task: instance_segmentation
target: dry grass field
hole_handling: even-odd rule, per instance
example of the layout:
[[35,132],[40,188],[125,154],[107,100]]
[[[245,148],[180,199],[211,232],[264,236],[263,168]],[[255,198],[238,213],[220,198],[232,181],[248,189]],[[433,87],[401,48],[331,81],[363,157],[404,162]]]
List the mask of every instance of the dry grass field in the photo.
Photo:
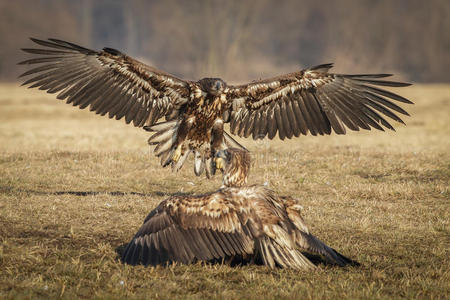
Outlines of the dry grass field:
[[132,126],[71,107],[40,91],[29,90],[11,84],[0,86],[0,298],[164,298],[286,299],[301,298],[449,298],[450,268],[450,190],[450,85],[418,85],[396,91],[416,102],[413,106],[404,106],[412,115],[405,119],[407,126],[396,124],[397,132],[356,132],[346,136],[304,137],[285,142],[244,140],[243,144],[251,150],[254,162],[250,183],[267,183],[275,191],[301,199],[305,219],[315,235],[345,255],[361,262],[361,267],[341,268],[323,265],[317,272],[302,272],[253,266],[232,267],[221,265],[173,265],[169,267],[133,267],[119,263],[116,249],[129,241],[149,211],[168,195],[179,192],[198,193],[214,190],[220,185],[220,175],[209,181],[194,176],[191,161],[177,174],[161,168],[146,142],[149,134]]

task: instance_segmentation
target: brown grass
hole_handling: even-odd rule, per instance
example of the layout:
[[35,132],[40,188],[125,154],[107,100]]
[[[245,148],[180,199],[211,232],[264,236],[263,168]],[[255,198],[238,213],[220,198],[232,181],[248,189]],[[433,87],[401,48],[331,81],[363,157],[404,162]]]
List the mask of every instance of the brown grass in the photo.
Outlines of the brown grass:
[[408,126],[396,125],[397,132],[360,132],[342,136],[320,137],[304,137],[287,142],[273,141],[255,142],[251,140],[242,141],[252,152],[255,162],[250,181],[254,183],[267,182],[275,190],[301,199],[305,218],[316,235],[343,254],[359,261],[363,266],[355,268],[322,267],[318,272],[299,272],[288,270],[272,270],[259,266],[230,267],[219,265],[176,265],[166,268],[129,267],[119,262],[115,249],[129,241],[149,211],[169,194],[181,191],[199,193],[216,189],[220,183],[219,176],[210,181],[193,176],[191,162],[177,174],[161,168],[146,144],[148,133],[119,121],[113,121],[66,105],[39,91],[28,91],[15,85],[2,85],[0,93],[0,298],[94,297],[171,298],[391,298],[449,298],[449,251],[450,107],[450,85],[420,85],[400,90],[403,95],[412,99],[417,105],[406,107],[413,117],[406,119]]

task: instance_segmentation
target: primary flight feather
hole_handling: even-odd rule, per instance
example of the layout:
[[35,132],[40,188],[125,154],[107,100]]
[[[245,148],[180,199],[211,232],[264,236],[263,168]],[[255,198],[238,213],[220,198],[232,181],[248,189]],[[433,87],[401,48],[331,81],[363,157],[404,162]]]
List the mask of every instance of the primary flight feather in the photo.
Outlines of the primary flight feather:
[[[325,64],[284,75],[243,85],[227,85],[221,78],[204,78],[198,81],[184,80],[144,64],[114,49],[105,48],[101,51],[95,51],[68,42],[55,39],[41,40],[32,38],[31,40],[44,48],[21,49],[36,56],[19,64],[37,65],[21,75],[31,77],[23,83],[56,94],[58,98],[81,108],[88,108],[98,114],[121,119],[155,133],[149,140],[149,144],[156,145],[154,152],[160,158],[163,166],[171,165],[174,170],[180,169],[190,153],[194,154],[194,172],[199,176],[205,169],[208,177],[214,172],[213,157],[217,151],[232,147],[245,149],[224,130],[224,123],[230,123],[231,133],[241,137],[266,138],[273,139],[277,134],[282,140],[309,134],[320,135],[335,133],[346,134],[346,128],[354,130],[375,128],[379,130],[394,129],[389,119],[404,123],[397,114],[408,115],[396,102],[413,103],[408,99],[376,86],[404,87],[410,84],[385,80],[391,74],[372,74],[350,75],[327,73],[333,64]],[[157,123],[164,116],[164,121]]]

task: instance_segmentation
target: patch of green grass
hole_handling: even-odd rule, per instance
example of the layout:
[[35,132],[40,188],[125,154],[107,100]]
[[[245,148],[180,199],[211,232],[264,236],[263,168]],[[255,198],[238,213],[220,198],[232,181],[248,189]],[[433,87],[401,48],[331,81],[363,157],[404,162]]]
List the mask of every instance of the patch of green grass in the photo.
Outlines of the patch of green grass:
[[407,127],[397,125],[397,132],[365,132],[351,133],[345,136],[305,137],[289,141],[242,141],[252,152],[254,162],[249,182],[267,185],[280,193],[293,196],[301,200],[305,219],[314,234],[341,253],[360,262],[362,267],[342,268],[323,265],[317,272],[303,272],[254,266],[231,267],[223,265],[176,265],[155,268],[133,267],[119,263],[116,250],[130,240],[149,211],[170,194],[181,192],[200,193],[217,189],[221,182],[219,175],[211,180],[194,177],[191,160],[177,175],[161,167],[146,143],[149,133],[118,121],[113,121],[66,105],[40,92],[30,91],[11,85],[2,85],[0,89],[0,110],[4,112],[0,132],[0,298],[164,298],[227,298],[283,298],[449,298],[449,236],[450,121],[448,116],[450,85],[417,86],[401,90],[402,95],[411,98],[417,105],[406,107],[413,117],[406,119]]

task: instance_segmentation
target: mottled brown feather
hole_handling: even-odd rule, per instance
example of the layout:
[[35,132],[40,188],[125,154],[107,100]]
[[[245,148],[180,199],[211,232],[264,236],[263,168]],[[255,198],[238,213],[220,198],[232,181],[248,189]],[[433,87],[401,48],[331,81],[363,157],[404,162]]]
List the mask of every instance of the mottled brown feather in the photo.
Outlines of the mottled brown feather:
[[[213,154],[232,145],[245,149],[224,132],[223,123],[230,123],[231,132],[239,136],[261,139],[267,136],[272,140],[277,134],[281,140],[308,134],[346,134],[346,128],[352,130],[394,128],[384,117],[403,123],[403,121],[396,113],[408,115],[406,111],[394,102],[412,103],[408,99],[377,87],[402,87],[410,84],[380,79],[391,74],[367,74],[349,75],[328,73],[333,64],[325,64],[295,72],[238,86],[228,85],[219,78],[204,78],[195,82],[184,80],[142,63],[115,49],[105,48],[101,51],[95,51],[65,41],[54,39],[45,40],[31,39],[42,48],[26,48],[21,50],[33,56],[19,64],[33,66],[20,76],[28,76],[24,84],[57,94],[57,98],[80,108],[88,108],[98,114],[125,121],[158,133],[162,130],[152,130],[152,125],[164,116],[168,120],[190,121],[191,126],[183,133],[183,126],[174,130],[164,128],[172,134],[174,141],[160,152],[162,166],[171,165],[173,170],[180,169],[190,152],[195,153],[195,173],[199,175],[206,169],[207,177],[215,172],[209,163]],[[218,122],[222,125],[213,130]]]
[[[150,99],[161,101],[165,94],[170,93],[172,101],[165,106],[177,107],[187,102],[188,88],[188,83],[171,75],[146,65],[116,50],[107,48],[99,52],[81,47],[68,42],[52,39],[47,41],[31,39],[36,43],[46,48],[43,49],[22,49],[26,52],[40,57],[27,60],[21,63],[26,65],[37,64],[44,64],[39,67],[24,73],[24,76],[34,76],[24,83],[29,84],[34,82],[33,87],[40,87],[52,93],[58,91],[61,87],[66,86],[64,91],[58,95],[59,100],[67,98],[67,102],[83,108],[87,107],[97,100],[98,94],[92,95],[98,90],[110,85],[110,78],[115,77],[118,82],[122,80],[127,84],[121,85],[120,99],[114,98],[117,102],[108,104],[111,98],[103,98],[105,105],[97,105],[91,109],[101,114],[109,113],[110,118],[121,119],[124,115],[127,123],[132,122],[139,127],[144,124],[141,119],[136,119],[138,115],[142,117],[138,112],[142,103],[138,104],[140,97],[136,96],[146,94]],[[155,114],[150,115],[155,118],[146,123],[150,125],[156,121]],[[62,74],[69,74],[66,76],[58,77]],[[101,111],[96,109],[101,107]]]
[[[374,78],[382,78],[390,76],[390,74],[366,74],[350,75],[327,73],[332,65],[326,64],[268,79],[253,82],[249,84],[237,86],[229,86],[228,98],[232,101],[237,98],[245,100],[240,100],[241,105],[233,105],[231,109],[258,110],[269,107],[268,116],[273,109],[275,118],[272,120],[268,117],[267,127],[270,139],[275,136],[274,130],[278,132],[280,139],[290,138],[297,133],[305,135],[309,131],[312,135],[323,134],[331,134],[332,130],[338,134],[346,134],[346,128],[356,131],[361,128],[366,129],[374,128],[380,130],[384,130],[378,124],[393,130],[392,125],[381,116],[385,115],[403,124],[403,120],[387,108],[392,109],[404,115],[408,115],[406,111],[391,101],[394,100],[405,103],[413,103],[407,99],[391,92],[375,87],[379,86],[402,87],[410,85],[406,83],[384,80],[374,80]],[[373,108],[381,114],[377,114],[373,109],[361,108],[369,106]],[[231,123],[235,114],[231,114]]]
[[250,158],[247,151],[232,148],[218,153],[217,159],[224,159],[223,174],[224,187],[214,192],[201,195],[173,196],[161,202],[145,219],[144,223],[126,248],[122,256],[122,261],[129,264],[157,265],[174,262],[189,263],[197,261],[231,260],[237,258],[244,262],[250,262],[261,256],[264,264],[272,268],[277,266],[286,268],[303,269],[314,269],[315,267],[300,251],[306,251],[322,255],[331,262],[343,266],[356,263],[346,258],[311,235],[300,214],[298,202],[291,197],[280,197],[274,192],[262,186],[245,186],[250,166]]

